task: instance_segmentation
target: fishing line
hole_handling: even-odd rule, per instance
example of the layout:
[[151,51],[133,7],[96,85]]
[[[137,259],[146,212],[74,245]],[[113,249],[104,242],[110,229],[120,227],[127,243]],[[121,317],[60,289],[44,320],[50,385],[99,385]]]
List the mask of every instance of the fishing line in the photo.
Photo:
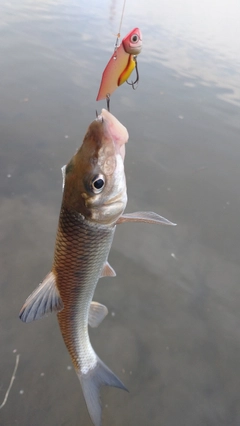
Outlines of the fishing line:
[[120,34],[122,25],[124,12],[125,10],[126,0],[124,0],[123,4],[121,17],[119,27],[119,29],[116,40],[114,49],[115,53],[118,47],[118,42],[121,36]]

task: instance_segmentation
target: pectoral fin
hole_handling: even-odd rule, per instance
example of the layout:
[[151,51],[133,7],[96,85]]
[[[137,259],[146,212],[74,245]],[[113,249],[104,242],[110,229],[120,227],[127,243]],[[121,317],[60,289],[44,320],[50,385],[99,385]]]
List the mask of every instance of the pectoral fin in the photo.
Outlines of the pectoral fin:
[[101,275],[101,277],[104,277],[109,276],[114,277],[116,276],[116,272],[114,270],[110,265],[108,262],[106,262],[103,268]]
[[89,311],[88,322],[91,327],[96,328],[101,323],[108,313],[108,311],[107,307],[97,302],[92,301],[90,306]]
[[62,174],[62,180],[63,178],[62,186],[62,190],[64,190],[65,183],[66,169],[66,165],[65,165],[61,168]]
[[117,224],[120,224],[126,222],[136,222],[155,223],[167,225],[176,226],[176,224],[171,222],[170,221],[154,212],[136,212],[132,213],[128,213],[124,214],[118,219]]
[[21,310],[19,315],[20,319],[24,322],[30,322],[41,318],[47,314],[54,311],[60,311],[63,307],[63,303],[61,299],[60,295],[56,286],[54,273],[50,272],[43,281],[27,299],[24,304]]

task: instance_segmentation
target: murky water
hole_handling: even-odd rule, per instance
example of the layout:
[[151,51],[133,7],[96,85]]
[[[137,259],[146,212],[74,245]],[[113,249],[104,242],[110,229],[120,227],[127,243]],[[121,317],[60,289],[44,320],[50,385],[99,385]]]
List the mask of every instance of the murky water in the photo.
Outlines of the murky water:
[[[216,2],[184,0],[172,2],[135,0],[127,3],[122,31],[122,36],[135,26],[142,27],[145,48],[139,57],[140,83],[136,92],[125,84],[112,95],[112,111],[129,130],[130,135],[125,162],[129,196],[128,211],[153,210],[179,224],[175,228],[127,223],[117,230],[110,258],[117,275],[116,279],[105,279],[98,285],[96,299],[108,306],[110,313],[99,329],[91,331],[91,339],[96,352],[123,381],[130,390],[130,394],[111,388],[102,392],[104,426],[199,426],[240,425],[240,419],[240,290],[239,163],[240,49],[239,4],[237,0]],[[20,354],[18,370],[6,404],[0,411],[0,426],[91,426],[77,378],[60,334],[55,316],[27,325],[20,322],[18,314],[24,300],[50,270],[61,198],[61,166],[67,162],[80,144],[88,125],[105,104],[95,102],[102,71],[111,54],[120,18],[122,2],[13,0],[1,3],[0,42],[0,163],[0,292],[0,405],[4,398],[14,368],[16,353]]]

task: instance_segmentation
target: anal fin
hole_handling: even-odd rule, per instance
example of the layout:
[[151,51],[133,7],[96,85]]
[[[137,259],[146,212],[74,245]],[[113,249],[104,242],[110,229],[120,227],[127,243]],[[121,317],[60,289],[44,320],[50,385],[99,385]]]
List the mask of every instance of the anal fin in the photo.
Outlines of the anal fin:
[[97,302],[92,301],[89,310],[88,323],[92,328],[96,328],[101,323],[108,313],[108,311],[107,307]]
[[54,311],[59,311],[63,309],[63,303],[56,285],[54,273],[50,272],[43,281],[33,292],[27,299],[24,304],[21,310],[19,315],[20,319],[24,322],[30,322],[39,319],[43,317],[47,314]]

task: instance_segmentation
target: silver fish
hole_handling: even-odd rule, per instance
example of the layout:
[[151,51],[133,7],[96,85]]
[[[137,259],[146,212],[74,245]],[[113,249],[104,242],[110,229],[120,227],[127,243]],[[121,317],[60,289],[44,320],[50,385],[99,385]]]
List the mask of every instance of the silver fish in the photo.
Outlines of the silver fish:
[[128,139],[127,129],[112,115],[107,111],[103,109],[101,113],[90,125],[80,148],[67,165],[64,172],[65,181],[53,262],[51,271],[33,293],[27,299],[20,312],[20,317],[23,322],[29,322],[41,318],[52,311],[56,311],[61,332],[81,384],[88,411],[94,426],[101,426],[101,414],[100,391],[101,386],[106,385],[126,389],[122,382],[116,376],[99,358],[92,347],[88,332],[88,324],[96,328],[108,313],[107,307],[91,300],[100,276],[115,276],[115,272],[108,262],[108,256],[112,243],[116,225],[125,222],[137,222],[158,223],[170,225],[174,224],[153,212],[139,212],[128,214],[123,214],[127,203],[127,197],[124,167],[125,145]]

